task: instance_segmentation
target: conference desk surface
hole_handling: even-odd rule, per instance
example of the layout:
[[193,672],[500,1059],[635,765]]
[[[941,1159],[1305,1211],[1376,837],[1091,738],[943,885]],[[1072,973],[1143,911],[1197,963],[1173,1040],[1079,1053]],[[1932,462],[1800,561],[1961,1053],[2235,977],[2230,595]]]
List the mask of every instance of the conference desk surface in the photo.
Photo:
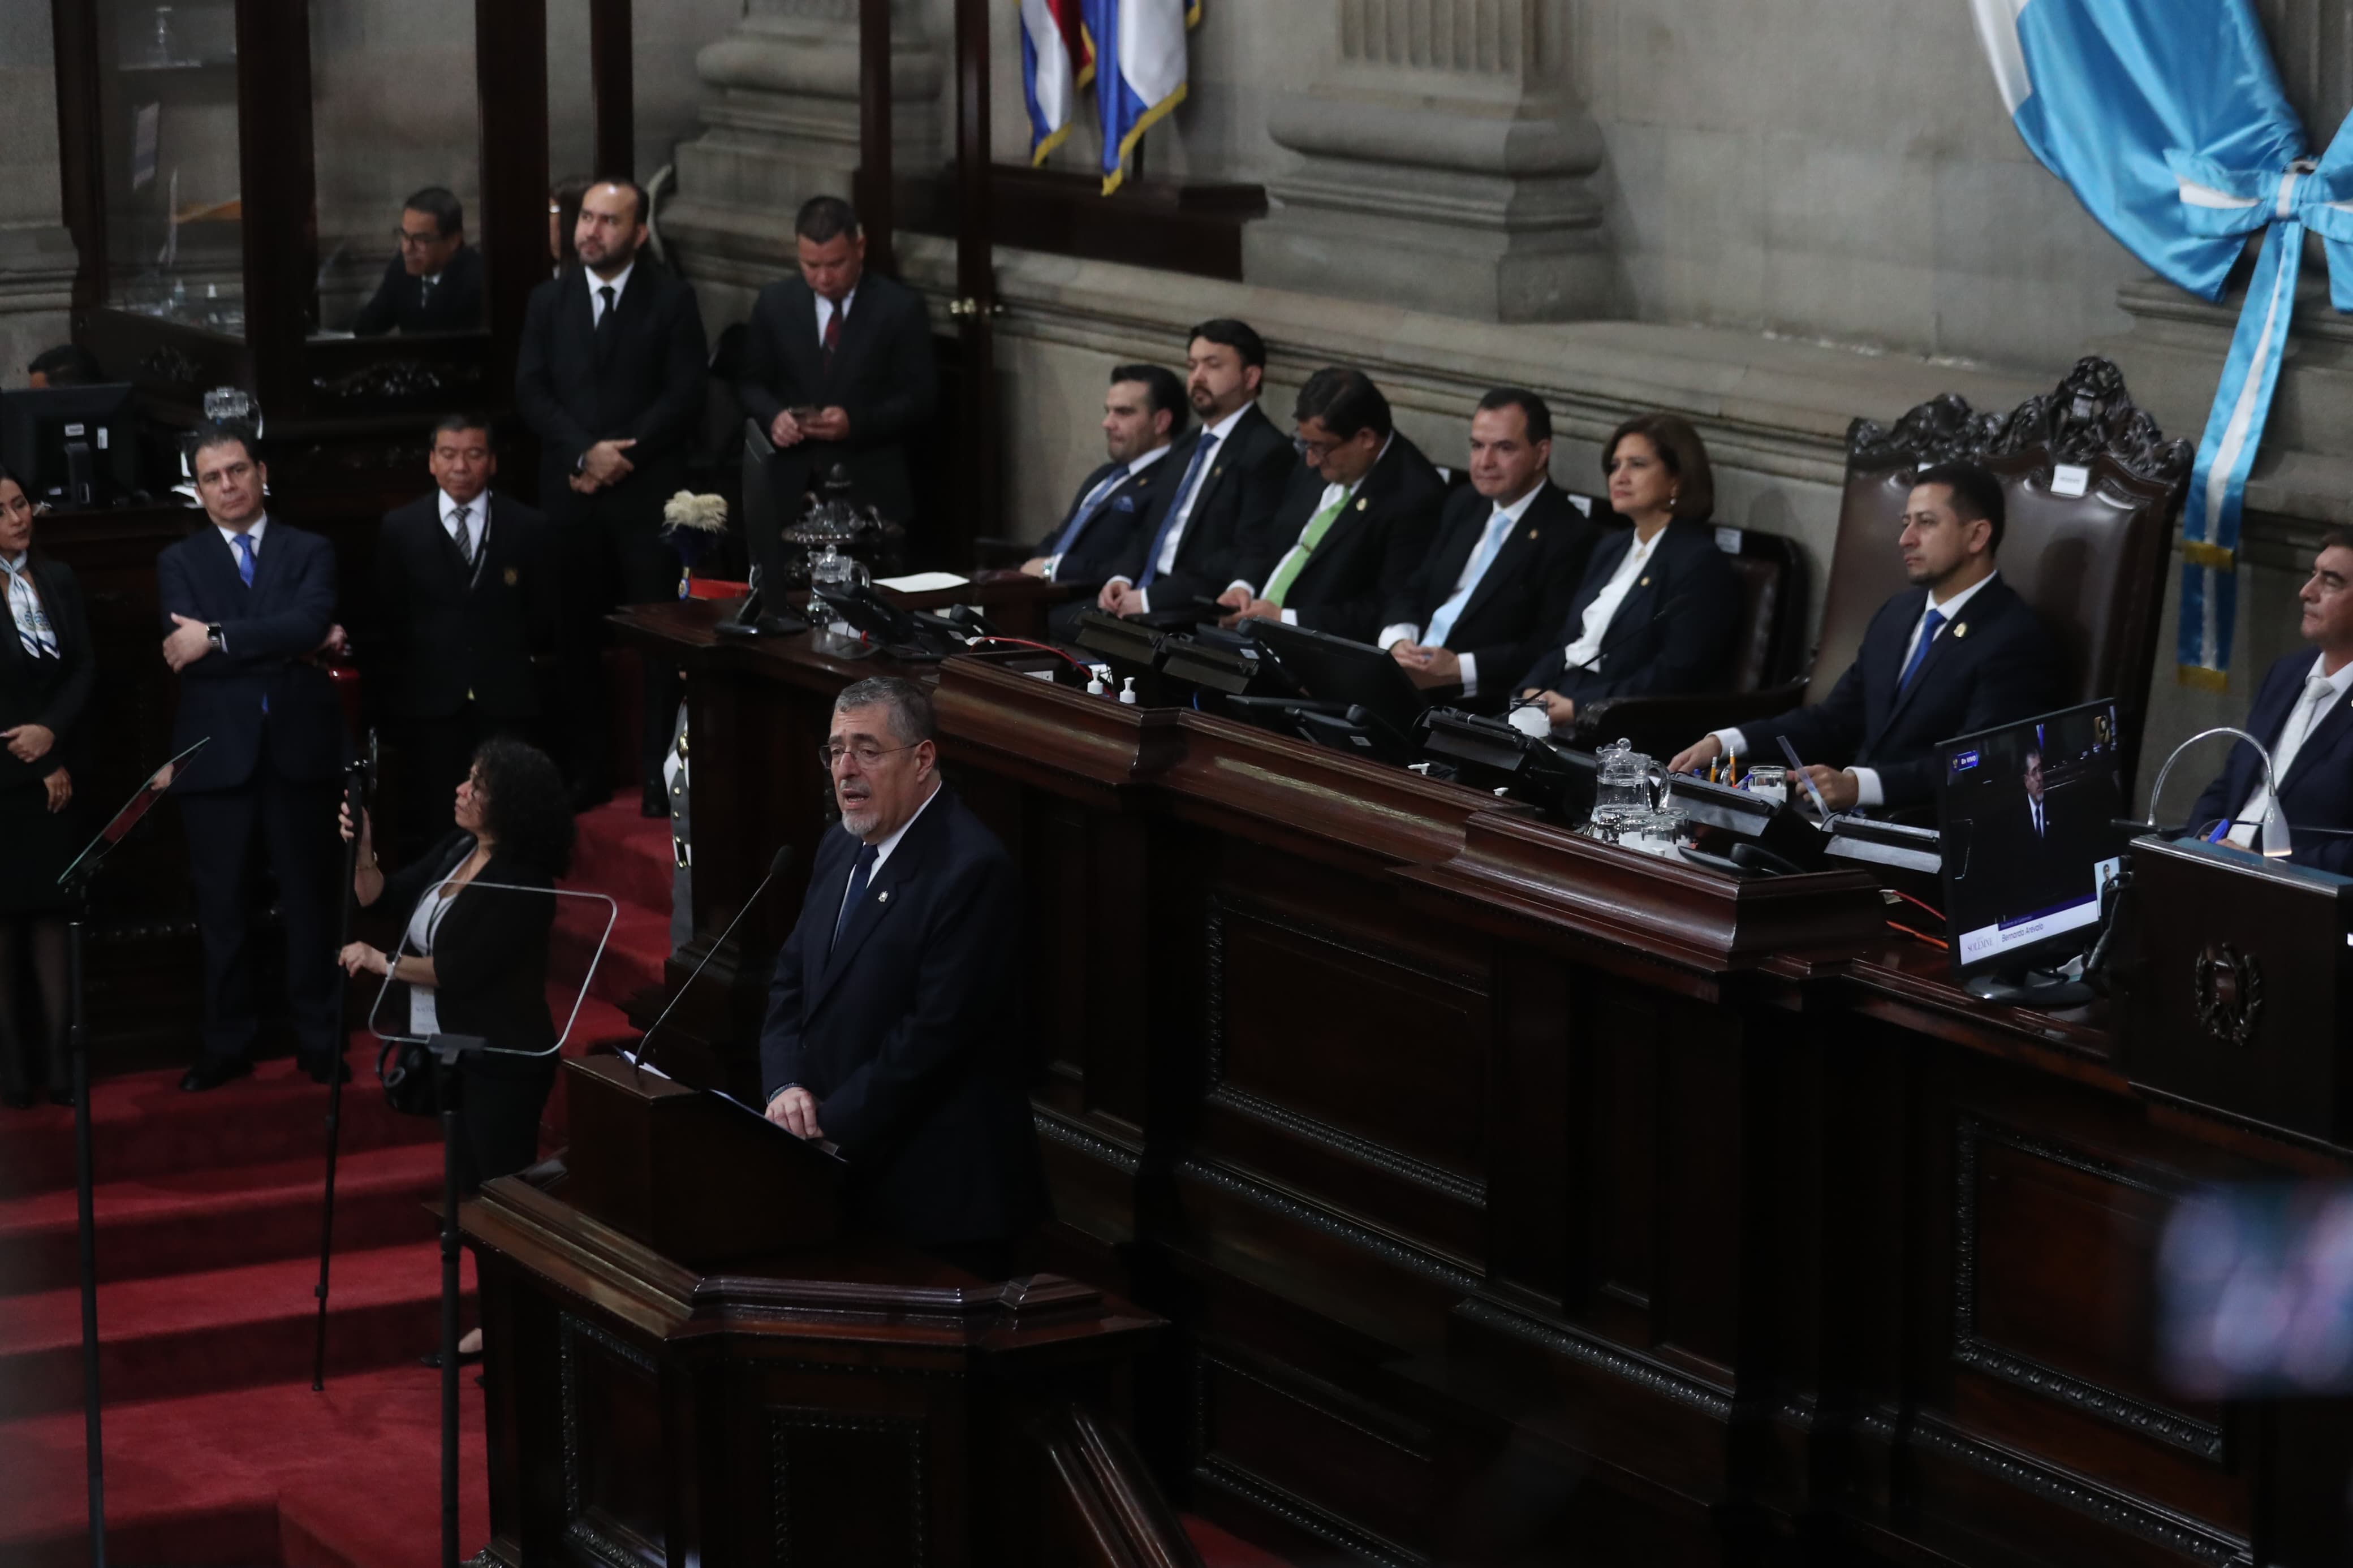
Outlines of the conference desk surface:
[[[1130,707],[971,658],[936,668],[944,770],[1023,865],[1034,928],[1027,990],[1045,1067],[1032,1098],[1057,1200],[1053,1262],[1175,1321],[1181,1350],[1138,1400],[1145,1451],[1187,1503],[1282,1551],[1400,1563],[1509,1556],[1514,1529],[1567,1560],[1722,1563],[1782,1551],[1901,1562],[2342,1562],[2353,1430],[2342,1400],[2200,1402],[2171,1389],[2156,1370],[2155,1254],[2172,1202],[2215,1180],[2346,1176],[2348,1152],[2137,1088],[2129,1040],[2105,1006],[2051,1016],[1979,1001],[1951,984],[1943,954],[1895,931],[1866,871],[1741,880],[1595,843],[1493,796],[1189,710]],[[628,611],[628,635],[687,667],[697,831],[696,945],[725,926],[777,844],[828,830],[815,750],[839,685],[881,668],[792,640],[723,645],[702,605]],[[679,1009],[714,1075],[752,1068],[765,969],[797,906],[797,888],[754,914],[713,998]]]

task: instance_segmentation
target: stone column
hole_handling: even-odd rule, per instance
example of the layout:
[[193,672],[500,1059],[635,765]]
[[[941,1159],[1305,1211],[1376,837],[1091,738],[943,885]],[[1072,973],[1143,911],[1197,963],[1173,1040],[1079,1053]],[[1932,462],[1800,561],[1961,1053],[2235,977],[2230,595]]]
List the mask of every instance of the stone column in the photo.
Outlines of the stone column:
[[1268,184],[1276,210],[1245,232],[1244,269],[1248,281],[1316,292],[1336,292],[1452,315],[1503,321],[1567,320],[1608,311],[1616,293],[1600,201],[1586,182],[1602,162],[1602,139],[1567,89],[1560,0],[1337,0],[1336,59],[1324,75],[1272,102],[1268,121],[1274,141],[1304,159],[1298,170]]
[[[715,324],[746,313],[750,293],[790,263],[789,226],[797,205],[817,194],[851,195],[851,177],[860,163],[858,0],[749,0],[745,16],[726,37],[701,50],[695,62],[703,85],[702,134],[677,148],[678,195],[663,214],[664,240],[679,247],[702,295],[705,320]],[[930,41],[919,0],[892,0],[894,163],[902,174],[930,170],[941,158],[940,101],[946,63]]]
[[0,6],[0,386],[23,386],[25,363],[37,353],[69,340],[72,286],[79,260],[76,247],[63,225],[53,48],[48,5],[29,4]]

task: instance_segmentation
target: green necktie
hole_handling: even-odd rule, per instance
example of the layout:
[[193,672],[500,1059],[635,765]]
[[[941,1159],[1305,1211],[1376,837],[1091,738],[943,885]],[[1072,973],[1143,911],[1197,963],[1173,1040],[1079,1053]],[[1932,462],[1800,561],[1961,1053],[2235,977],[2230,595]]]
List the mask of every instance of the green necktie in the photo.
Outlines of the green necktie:
[[1265,588],[1263,597],[1281,608],[1285,595],[1332,525],[1345,508],[1352,492],[1344,492],[1341,497],[1314,515],[1303,531],[1299,541],[1281,561]]

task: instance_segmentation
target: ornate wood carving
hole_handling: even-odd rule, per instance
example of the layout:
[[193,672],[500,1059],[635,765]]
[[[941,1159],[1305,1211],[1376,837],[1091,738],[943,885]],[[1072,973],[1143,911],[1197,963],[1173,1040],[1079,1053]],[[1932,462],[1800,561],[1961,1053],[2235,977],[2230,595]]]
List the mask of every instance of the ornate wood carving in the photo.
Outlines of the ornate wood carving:
[[2105,359],[2089,355],[2077,363],[2052,393],[2029,398],[2007,415],[1977,412],[1958,395],[1944,394],[1908,411],[1890,427],[1859,417],[1848,427],[1847,447],[1850,471],[1913,467],[2043,450],[2056,462],[2089,466],[2104,455],[2136,477],[2168,484],[2186,483],[2194,462],[2195,447],[2186,440],[2166,438],[2153,418],[2132,402],[2118,367]]
[[313,376],[312,388],[323,402],[344,403],[362,400],[399,401],[444,398],[478,388],[484,376],[480,363],[459,361],[432,361],[407,357],[378,361],[337,376]]
[[586,1420],[584,1415],[584,1359],[590,1348],[619,1367],[651,1383],[659,1377],[653,1360],[638,1348],[580,1317],[565,1311],[558,1320],[558,1354],[561,1399],[561,1453],[565,1493],[565,1539],[595,1560],[614,1568],[642,1568],[642,1556],[626,1542],[614,1539],[602,1525],[595,1500],[587,1495]]
[[1482,1300],[1471,1300],[1454,1309],[1458,1318],[1511,1336],[1635,1384],[1650,1393],[1699,1411],[1717,1420],[1730,1419],[1735,1402],[1723,1393],[1692,1378],[1561,1324],[1541,1322]]
[[187,353],[175,344],[166,342],[154,348],[139,360],[138,370],[141,378],[173,385],[192,387],[196,384],[200,373],[198,365]]
[[2196,1016],[2208,1033],[2222,1044],[2243,1047],[2253,1042],[2264,1011],[2263,967],[2253,953],[2242,953],[2231,942],[2211,943],[2200,952],[2192,971]]
[[1481,1284],[1479,1277],[1418,1247],[1410,1247],[1222,1168],[1201,1161],[1185,1160],[1176,1168],[1178,1175],[1205,1183],[1261,1208],[1344,1241],[1399,1268],[1466,1293]]
[[[826,1565],[855,1560],[878,1568],[913,1568],[928,1562],[928,1523],[931,1503],[925,1458],[926,1423],[919,1418],[848,1415],[822,1409],[779,1407],[770,1411],[770,1448],[775,1560],[779,1565]],[[895,1514],[903,1532],[889,1544],[862,1527],[866,1521],[888,1521]]]

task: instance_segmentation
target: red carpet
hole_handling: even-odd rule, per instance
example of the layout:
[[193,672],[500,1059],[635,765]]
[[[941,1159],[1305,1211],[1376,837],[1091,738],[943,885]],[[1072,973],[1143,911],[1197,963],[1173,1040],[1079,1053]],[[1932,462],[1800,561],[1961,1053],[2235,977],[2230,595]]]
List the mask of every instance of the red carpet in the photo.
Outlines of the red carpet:
[[[438,1375],[416,1362],[438,1334],[438,1257],[427,1205],[440,1190],[437,1126],[390,1111],[374,1080],[375,1040],[361,1035],[350,1051],[355,1079],[344,1093],[325,1392],[310,1390],[326,1093],[281,1059],[209,1094],[180,1093],[177,1069],[115,1077],[96,1086],[92,1104],[110,1555],[127,1563],[288,1568],[423,1568],[438,1552]],[[0,1114],[0,1568],[59,1568],[88,1563],[71,1115],[47,1108]],[[632,799],[583,816],[573,887],[613,894],[622,912],[565,1054],[635,1035],[616,1006],[639,987],[660,983],[667,952],[671,858],[666,822],[641,818]],[[467,1374],[461,1419],[461,1549],[470,1555],[489,1532],[481,1395]],[[1210,1568],[1282,1568],[1279,1561],[1189,1516],[1187,1529]],[[551,990],[581,973],[601,923],[568,912],[559,930]],[[561,1095],[551,1100],[543,1146],[562,1142]],[[462,1276],[471,1321],[471,1259]]]

